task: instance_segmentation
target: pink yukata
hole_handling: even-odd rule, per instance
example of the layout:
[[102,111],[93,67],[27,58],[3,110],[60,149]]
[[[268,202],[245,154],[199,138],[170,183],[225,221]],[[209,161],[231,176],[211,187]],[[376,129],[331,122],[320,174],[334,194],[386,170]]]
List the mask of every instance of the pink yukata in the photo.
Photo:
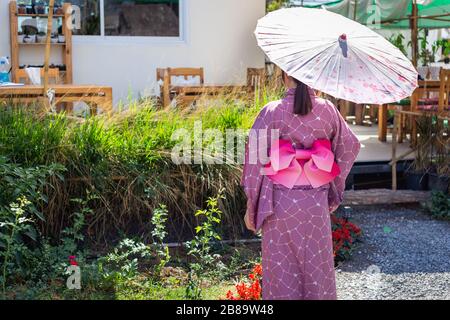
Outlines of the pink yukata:
[[[288,187],[276,182],[267,175],[267,163],[262,163],[259,158],[252,164],[249,160],[257,150],[250,150],[248,142],[242,181],[247,198],[247,211],[256,230],[262,230],[262,259],[263,273],[262,294],[264,300],[309,300],[336,299],[336,289],[330,215],[342,202],[346,179],[357,156],[360,148],[360,143],[333,104],[326,100],[316,97],[313,90],[309,89],[312,103],[312,111],[305,116],[295,115],[293,109],[295,89],[289,89],[282,100],[269,103],[259,114],[252,129],[279,129],[279,138],[283,141],[291,141],[294,150],[313,150],[318,140],[327,140],[332,143],[328,146],[334,155],[334,162],[339,166],[332,181],[318,187],[298,184]],[[274,138],[268,133],[266,143],[268,156]]]

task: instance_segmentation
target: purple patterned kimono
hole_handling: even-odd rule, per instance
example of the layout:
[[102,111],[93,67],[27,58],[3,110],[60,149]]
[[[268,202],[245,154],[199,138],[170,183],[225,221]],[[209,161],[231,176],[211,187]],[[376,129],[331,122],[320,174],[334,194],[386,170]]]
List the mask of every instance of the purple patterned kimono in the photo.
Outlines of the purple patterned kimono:
[[[253,164],[248,160],[256,150],[250,150],[247,142],[246,155],[242,181],[247,198],[247,211],[256,230],[262,230],[263,299],[336,299],[334,263],[330,219],[330,212],[334,211],[342,202],[346,179],[356,158],[361,145],[334,105],[328,101],[317,97],[311,89],[312,111],[306,116],[294,115],[293,108],[295,89],[289,89],[284,99],[270,103],[260,112],[252,129],[279,129],[279,139],[290,140],[296,148],[310,148],[315,140],[326,139],[331,141],[335,159],[342,172],[330,183],[318,188],[307,186],[295,186],[291,189],[272,182],[267,176],[261,175],[262,164],[260,160]],[[267,146],[271,145],[270,133],[267,137]]]

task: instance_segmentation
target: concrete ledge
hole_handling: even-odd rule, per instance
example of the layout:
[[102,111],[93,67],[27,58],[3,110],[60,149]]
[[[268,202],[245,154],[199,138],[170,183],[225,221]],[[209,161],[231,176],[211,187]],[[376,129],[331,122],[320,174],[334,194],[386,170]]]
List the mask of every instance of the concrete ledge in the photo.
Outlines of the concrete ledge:
[[421,191],[403,190],[399,190],[395,191],[387,189],[369,189],[365,190],[351,190],[345,191],[343,205],[364,205],[387,204],[414,203],[419,203],[428,200],[431,194],[429,191]]

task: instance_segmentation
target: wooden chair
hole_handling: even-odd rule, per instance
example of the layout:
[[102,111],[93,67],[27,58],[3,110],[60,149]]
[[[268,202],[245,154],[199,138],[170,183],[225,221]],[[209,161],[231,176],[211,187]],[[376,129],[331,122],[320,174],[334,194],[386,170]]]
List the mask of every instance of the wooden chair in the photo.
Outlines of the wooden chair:
[[[55,68],[49,68],[48,74],[49,80],[50,83],[55,84],[59,84],[60,82],[60,74],[59,69]],[[31,82],[25,69],[18,69],[16,72],[16,77],[18,80],[18,82],[26,84],[31,84]],[[41,77],[43,81],[44,75],[44,68],[41,68],[40,71]]]
[[[389,110],[394,111],[411,111],[411,99],[404,99],[396,103],[392,103],[385,105],[379,105],[378,120],[379,121],[378,128],[379,140],[386,143],[387,132],[388,112]],[[400,118],[396,125],[397,125],[397,142],[401,144],[406,136],[407,126],[406,115],[402,114],[397,114]]]
[[170,103],[170,94],[169,85],[170,79],[168,76],[167,69],[165,68],[157,68],[156,71],[156,81],[157,81],[160,88],[160,92],[161,102],[164,107]]
[[[204,85],[204,68],[166,68],[168,69],[161,68],[157,68],[157,76],[156,76],[158,83],[161,79],[163,81],[163,85],[161,87],[161,93],[163,106],[166,107],[169,105],[173,97],[177,96],[177,92],[171,91],[173,77],[184,77],[185,80],[188,80],[190,76],[191,78],[199,77],[199,85]],[[186,105],[198,99],[198,95],[180,95],[179,97],[181,105]]]
[[440,81],[439,102],[437,109],[438,113],[448,112],[450,109],[450,70],[448,69],[441,69],[440,74]]
[[260,91],[260,89],[264,86],[266,79],[266,75],[265,68],[248,68],[247,71],[247,85],[249,89],[255,92]]
[[[450,102],[449,98],[450,86],[450,70],[441,69],[440,74],[440,80],[419,81],[419,87],[414,92],[411,98],[411,102],[409,110],[403,110],[406,112],[400,112],[400,108],[396,109],[396,115],[400,118],[395,121],[399,130],[399,140],[401,143],[402,131],[402,125],[407,123],[406,117],[410,114],[411,142],[413,146],[416,144],[417,138],[417,127],[415,119],[415,116],[428,113],[448,115],[450,108],[449,109]],[[435,94],[439,94],[439,97],[432,97],[433,92]]]
[[186,81],[190,77],[199,77],[200,82],[199,80],[200,85],[204,85],[204,69],[202,68],[167,68],[167,72],[169,77],[169,83],[171,86],[172,82],[172,77],[184,77]]

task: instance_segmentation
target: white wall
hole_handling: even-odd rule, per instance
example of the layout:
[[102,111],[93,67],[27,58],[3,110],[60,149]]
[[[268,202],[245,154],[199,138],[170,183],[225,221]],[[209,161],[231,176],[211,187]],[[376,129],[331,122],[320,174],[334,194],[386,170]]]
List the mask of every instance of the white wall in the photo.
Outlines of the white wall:
[[[121,99],[126,100],[131,89],[133,96],[156,94],[156,67],[205,67],[205,82],[212,84],[244,84],[246,80],[246,68],[251,67],[264,67],[264,55],[257,45],[253,33],[258,19],[265,15],[265,0],[181,0],[186,2],[184,13],[184,39],[165,41],[151,38],[126,41],[119,38],[110,38],[73,36],[73,64],[74,84],[95,84],[112,86],[115,103]],[[0,55],[9,55],[9,35],[8,0],[0,0]],[[43,50],[35,48],[20,57],[20,63],[42,63]],[[55,59],[51,62],[60,62],[55,53]]]

